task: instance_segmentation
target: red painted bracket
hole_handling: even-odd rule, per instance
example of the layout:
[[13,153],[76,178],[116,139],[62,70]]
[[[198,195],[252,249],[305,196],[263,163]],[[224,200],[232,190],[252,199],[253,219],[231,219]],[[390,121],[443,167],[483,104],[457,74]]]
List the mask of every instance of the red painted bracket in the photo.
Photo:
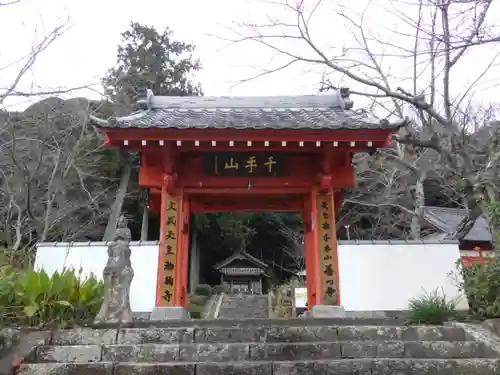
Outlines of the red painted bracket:
[[176,184],[178,176],[177,173],[174,173],[170,174],[166,174],[164,177],[164,183],[166,186],[167,193],[170,195],[175,195],[176,188]]
[[319,174],[318,176],[319,192],[323,193],[323,192],[327,191],[331,188],[333,180],[333,179],[332,175],[328,174],[328,175],[323,174]]

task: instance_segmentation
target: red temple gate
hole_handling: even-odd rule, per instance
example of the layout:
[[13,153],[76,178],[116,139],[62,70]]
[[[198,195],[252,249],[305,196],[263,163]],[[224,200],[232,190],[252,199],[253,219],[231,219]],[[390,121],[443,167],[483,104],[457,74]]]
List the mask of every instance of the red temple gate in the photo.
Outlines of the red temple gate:
[[140,186],[150,190],[152,208],[160,211],[161,223],[156,306],[186,306],[187,300],[190,213],[232,211],[265,211],[298,212],[303,214],[304,222],[308,302],[309,307],[323,303],[340,304],[338,259],[335,225],[335,216],[341,201],[341,189],[355,185],[355,177],[351,162],[353,152],[373,152],[388,145],[390,137],[404,122],[392,123],[376,120],[362,112],[353,111],[348,89],[341,89],[336,95],[264,97],[156,97],[149,91],[146,99],[140,100],[141,110],[129,116],[105,120],[91,117],[97,128],[107,135],[107,145],[141,153]]

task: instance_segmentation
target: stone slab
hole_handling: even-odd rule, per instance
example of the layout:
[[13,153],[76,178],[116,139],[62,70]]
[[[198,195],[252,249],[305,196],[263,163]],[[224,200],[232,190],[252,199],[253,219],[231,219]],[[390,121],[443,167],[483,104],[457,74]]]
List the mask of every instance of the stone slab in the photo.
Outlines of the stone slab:
[[311,317],[314,318],[338,318],[347,317],[346,311],[345,311],[344,307],[340,306],[322,305],[314,305],[311,312]]
[[404,332],[403,339],[410,341],[413,334],[412,332],[415,332],[417,339],[415,340],[428,341],[465,341],[469,340],[468,336],[463,328],[454,326],[444,326],[432,327],[421,326],[417,327],[407,327]]
[[113,375],[182,375],[195,375],[195,364],[165,364],[167,363],[159,364],[131,363],[127,364],[119,364],[115,365],[115,370]]
[[264,341],[266,337],[266,329],[257,325],[250,326],[244,326],[232,328],[217,327],[211,328],[195,328],[194,340],[198,343],[228,343],[232,342],[236,343],[241,342],[255,342]]
[[102,349],[101,346],[95,345],[74,345],[70,346],[41,346],[36,349],[36,362],[48,362],[71,363],[81,362],[79,363],[97,362],[101,360],[101,353]]
[[118,344],[130,345],[151,343],[162,344],[187,344],[193,342],[195,328],[161,328],[149,327],[147,328],[124,328],[119,331],[116,342]]
[[[296,362],[277,362],[273,364],[272,375],[292,375],[296,374],[319,375],[372,375],[372,360],[358,360],[354,361],[350,360],[339,360],[335,361],[318,361]],[[396,375],[388,372],[383,375]],[[398,373],[397,375],[403,375],[402,373]]]
[[18,375],[127,375],[131,374],[150,375],[289,375],[301,374],[314,375],[454,375],[498,375],[500,371],[500,359],[389,359],[368,359],[358,360],[347,359],[343,360],[337,360],[257,362],[223,363],[156,363],[152,364],[140,363],[114,364],[110,363],[66,364],[27,364],[22,367]]
[[351,318],[406,318],[408,311],[400,310],[383,310],[359,311],[346,310],[346,317]]
[[331,343],[291,343],[269,344],[250,344],[250,359],[258,361],[281,361],[356,358],[422,358],[448,359],[457,358],[496,358],[497,354],[481,343],[473,342],[435,342],[371,341],[364,341],[344,342],[340,341]]
[[274,362],[272,375],[289,375],[296,374],[319,375],[350,375],[354,374],[359,375],[497,375],[500,368],[500,360],[449,360],[429,359],[425,360],[403,359],[395,359],[373,360],[367,359],[363,360],[312,361],[302,362]]
[[133,312],[132,315],[133,320],[136,321],[147,321],[151,319],[151,312]]
[[58,345],[91,345],[112,344],[116,342],[117,333],[117,329],[106,329],[84,328],[76,328],[74,329],[64,329],[56,331],[53,334],[51,344]]
[[407,341],[467,341],[468,338],[463,328],[450,326],[435,327],[431,326],[352,326],[337,326],[338,340],[345,341],[361,341],[365,340],[376,341],[394,341],[398,340]]
[[342,341],[393,341],[402,339],[405,328],[403,327],[389,327],[367,326],[341,326],[337,328],[338,339]]
[[212,343],[209,344],[182,345],[179,349],[179,359],[183,361],[210,362],[236,362],[250,360],[250,345],[243,343]]
[[381,359],[379,360],[374,360],[372,364],[372,375],[395,375],[397,374],[412,375],[495,375],[500,373],[500,360],[496,359],[409,359],[391,360]]
[[499,356],[500,356],[500,337],[486,328],[478,324],[460,323],[456,322],[451,325],[458,328],[459,327],[464,330],[465,334],[471,339],[482,343]]
[[22,366],[20,372],[16,375],[113,375],[113,369],[114,367],[112,363],[89,363],[67,364],[47,363],[45,364],[27,364]]
[[311,341],[318,342],[330,342],[338,340],[338,332],[336,326],[323,326],[309,327],[306,326],[302,327],[270,327],[265,330],[265,337],[266,341],[271,343],[290,342],[307,342]]
[[256,361],[282,361],[323,359],[330,358],[339,358],[342,356],[340,343],[303,343],[299,344],[283,343],[278,344],[252,344],[250,348],[250,359]]
[[196,375],[273,375],[273,369],[271,363],[254,363],[249,362],[245,363],[234,364],[212,363],[204,363],[196,365]]
[[[494,358],[499,355],[485,345],[483,343],[471,341],[467,342],[458,342],[436,341],[431,342],[421,341],[419,342],[408,342],[404,343],[404,357],[411,358],[440,358],[445,359],[460,358],[464,359],[471,358]],[[379,357],[383,357],[380,354]]]
[[320,318],[310,319],[298,318],[276,319],[251,319],[247,318],[231,319],[208,319],[186,320],[166,320],[162,321],[142,320],[137,320],[132,323],[122,324],[116,324],[102,323],[98,324],[92,323],[87,328],[103,329],[107,328],[117,330],[121,328],[151,328],[149,327],[163,328],[238,328],[242,326],[274,326],[278,327],[283,326],[332,326],[336,325],[343,326],[349,325],[362,326],[406,326],[406,320],[398,318],[370,318],[348,317],[346,318]]
[[179,360],[179,345],[144,344],[142,345],[120,345],[104,346],[103,348],[102,357],[103,361],[116,362],[135,362],[139,363],[152,362],[170,362]]
[[404,343],[396,341],[379,342],[367,341],[356,341],[352,342],[342,342],[341,347],[342,357],[347,358],[374,358],[378,357],[387,358],[402,358],[404,355]]
[[184,307],[174,306],[169,307],[155,307],[152,312],[150,316],[150,320],[153,321],[176,320],[191,320],[188,311]]

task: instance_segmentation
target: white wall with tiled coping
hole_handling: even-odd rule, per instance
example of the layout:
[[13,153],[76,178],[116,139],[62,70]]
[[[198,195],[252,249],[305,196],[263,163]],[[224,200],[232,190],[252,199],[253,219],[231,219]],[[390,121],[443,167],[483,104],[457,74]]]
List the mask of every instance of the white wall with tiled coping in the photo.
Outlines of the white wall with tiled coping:
[[[349,311],[398,311],[407,309],[409,299],[438,289],[450,298],[460,298],[460,308],[467,309],[467,302],[464,296],[460,294],[457,284],[456,262],[461,256],[457,243],[450,242],[402,241],[338,241],[341,304]],[[101,278],[107,258],[107,246],[104,242],[80,243],[42,243],[38,245],[35,267],[42,268],[50,274],[65,267],[83,268],[83,276],[93,273]],[[151,311],[155,303],[158,254],[158,242],[131,242],[132,262],[135,275],[131,288],[131,303],[133,311],[142,312]]]

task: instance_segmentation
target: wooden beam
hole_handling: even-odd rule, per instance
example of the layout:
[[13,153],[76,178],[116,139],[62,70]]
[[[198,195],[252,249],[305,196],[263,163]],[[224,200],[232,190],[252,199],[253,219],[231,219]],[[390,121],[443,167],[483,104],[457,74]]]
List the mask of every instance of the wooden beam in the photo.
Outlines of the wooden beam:
[[168,141],[188,141],[209,142],[214,141],[219,142],[248,142],[249,140],[255,142],[312,142],[316,143],[319,139],[322,143],[335,141],[342,142],[360,141],[383,142],[388,142],[388,139],[395,131],[388,129],[347,129],[337,130],[285,129],[281,130],[273,129],[264,129],[260,130],[250,129],[217,129],[144,129],[135,129],[129,128],[125,129],[115,128],[117,129],[102,128],[102,132],[109,136],[111,143],[119,140],[121,145],[123,140],[134,141],[157,141],[161,140]]
[[191,208],[191,212],[195,213],[218,212],[258,212],[262,211],[273,212],[303,212],[303,195],[291,196],[282,196],[275,198],[256,196],[251,197],[243,195],[235,195],[233,196],[226,196],[222,199],[213,198],[205,196],[193,196],[190,198]]
[[254,188],[250,189],[246,188],[231,187],[227,188],[193,188],[187,187],[184,189],[187,195],[212,195],[216,194],[231,195],[240,195],[244,194],[249,195],[273,195],[278,196],[298,194],[306,194],[308,190],[308,187],[300,188],[295,187],[285,188],[275,188],[271,187],[261,188]]
[[[176,149],[176,153],[201,152],[280,152],[321,154],[323,150],[323,146],[317,147],[312,143],[306,144],[302,148],[296,144],[292,144],[288,143],[286,147],[278,145],[265,146],[259,145],[254,145],[250,147],[236,145],[232,147],[220,145],[215,147],[207,144],[201,144],[197,147],[193,145],[182,143],[184,144]],[[143,147],[139,141],[130,141],[127,146],[116,144],[110,144],[110,146],[117,147],[129,152],[142,152],[153,153],[162,152],[163,147],[159,145],[149,143]],[[346,143],[339,143],[334,149],[334,151],[341,152],[374,152],[379,148],[384,148],[384,142],[372,142],[372,146],[368,147],[366,141],[364,147],[362,143],[358,143],[355,147],[348,146],[350,145]]]

